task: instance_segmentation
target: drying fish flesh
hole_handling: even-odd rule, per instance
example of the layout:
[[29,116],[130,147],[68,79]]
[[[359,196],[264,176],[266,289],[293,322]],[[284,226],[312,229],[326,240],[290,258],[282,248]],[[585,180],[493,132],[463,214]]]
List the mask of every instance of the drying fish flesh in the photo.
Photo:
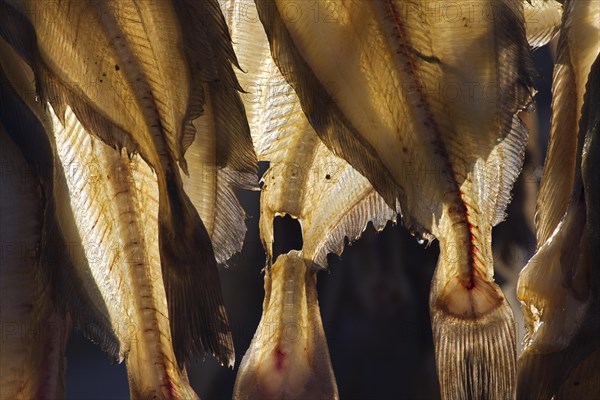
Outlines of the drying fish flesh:
[[[280,73],[270,54],[269,45],[252,1],[232,1],[225,5],[224,12],[231,28],[234,47],[244,73],[238,74],[239,81],[246,91],[243,98],[259,160],[269,162],[270,166],[262,178],[260,232],[267,255],[263,316],[250,348],[242,360],[233,396],[240,399],[271,398],[337,398],[337,390],[321,322],[316,295],[316,274],[318,269],[327,267],[327,253],[342,253],[346,237],[356,240],[371,220],[380,231],[388,220],[395,220],[396,214],[375,191],[368,181],[343,160],[334,155],[319,139],[303,113],[298,98]],[[282,256],[272,266],[274,237],[273,226],[275,216],[289,215],[299,220],[304,244],[301,252],[294,251]],[[284,332],[293,321],[301,328],[302,336],[310,335],[309,339],[291,342]],[[240,20],[240,10],[245,12]]]
[[565,188],[573,188],[577,142],[578,122],[580,118],[587,78],[592,64],[600,50],[600,5],[594,1],[570,1],[566,3],[557,58],[553,78],[553,89],[551,129],[549,144],[537,202],[536,219],[536,232],[538,247],[547,241],[565,213],[571,192]]
[[[55,273],[61,285],[60,303],[75,286],[92,302],[78,304],[77,299],[66,302],[65,308],[75,316],[75,322],[85,335],[97,342],[116,360],[126,360],[132,398],[197,398],[175,360],[169,327],[167,306],[161,274],[158,241],[158,189],[155,175],[142,159],[135,155],[132,159],[85,132],[68,106],[61,122],[50,107],[47,115],[39,103],[33,101],[34,90],[31,71],[3,41],[3,55],[13,66],[12,77],[15,84],[21,83],[20,92],[29,102],[31,113],[28,118],[34,121],[35,113],[48,116],[43,133],[56,151],[55,165],[43,165],[38,168],[56,167],[56,186],[46,194],[49,199],[60,199],[57,216],[66,243],[57,249],[68,248],[74,268],[70,270],[53,257]],[[64,358],[64,347],[56,351]],[[101,321],[94,325],[85,321]],[[55,371],[49,366],[48,371]]]
[[600,395],[600,384],[597,377],[588,376],[600,364],[600,352],[597,267],[600,262],[596,250],[599,244],[597,210],[597,175],[593,171],[598,165],[598,147],[600,64],[600,5],[595,2],[566,1],[553,84],[553,111],[550,139],[543,178],[538,198],[536,219],[537,251],[519,275],[518,296],[522,303],[528,332],[525,341],[525,348],[519,359],[519,398],[594,398]]
[[[396,214],[374,190],[367,180],[342,159],[334,155],[320,140],[303,113],[296,95],[281,75],[270,54],[268,42],[252,1],[232,1],[225,14],[229,18],[235,50],[245,73],[239,73],[239,79],[246,92],[243,98],[259,160],[270,162],[270,167],[262,178],[260,231],[268,259],[272,259],[273,221],[276,216],[289,215],[299,220],[302,226],[304,256],[315,262],[317,267],[326,268],[326,258],[329,253],[341,254],[346,236],[352,240],[357,239],[371,220],[378,231],[382,229],[388,220],[395,220]],[[243,20],[233,20],[241,8],[245,12]]]
[[[107,348],[117,342],[109,327],[110,323],[103,313],[104,303],[97,302],[98,290],[84,291],[81,276],[76,273],[75,255],[79,241],[70,234],[76,230],[73,219],[68,217],[68,195],[61,166],[56,156],[54,144],[51,138],[51,120],[34,98],[33,75],[7,43],[0,39],[0,98],[2,102],[0,113],[3,131],[7,135],[5,148],[7,173],[7,183],[1,187],[7,198],[2,200],[7,213],[2,215],[2,244],[15,244],[17,249],[8,248],[2,263],[2,320],[10,337],[2,347],[2,378],[3,398],[50,398],[61,397],[64,392],[64,358],[68,329],[68,322],[71,318],[86,335]],[[15,210],[15,201],[21,201],[24,211]],[[10,181],[12,174],[20,175],[21,182]],[[12,184],[20,185],[14,194],[11,190]]]
[[503,219],[511,187],[521,168],[526,131],[516,114],[530,104],[532,96],[532,63],[525,35],[522,1],[476,2],[473,13],[457,19],[437,18],[428,14],[428,2],[406,3],[389,0],[365,2],[291,2],[283,1],[256,1],[258,13],[269,39],[272,55],[283,75],[294,89],[312,126],[329,149],[343,158],[367,178],[392,209],[399,200],[403,220],[409,228],[422,235],[434,235],[440,242],[441,253],[432,285],[431,308],[437,367],[443,398],[512,398],[515,391],[516,346],[512,313],[500,289],[494,282],[491,249],[491,227]]
[[[67,176],[71,205],[82,242],[82,251],[89,265],[90,278],[86,286],[97,285],[108,310],[112,328],[119,340],[119,360],[125,359],[132,398],[192,399],[197,397],[189,385],[185,371],[180,370],[176,361],[169,326],[169,314],[161,269],[158,238],[158,188],[156,176],[145,162],[138,156],[129,157],[124,151],[116,151],[85,131],[68,105],[62,121],[52,112],[58,153],[62,163],[69,172]],[[94,241],[85,238],[99,238]]]
[[[205,118],[202,126],[214,129],[203,134],[219,138],[211,155],[218,167],[226,166],[244,175],[256,171],[256,163],[232,65],[236,63],[224,19],[215,1],[110,2],[89,0],[52,3],[33,1],[2,2],[2,36],[24,57],[34,70],[38,92],[43,101],[49,101],[64,126],[66,109],[70,108],[85,130],[97,136],[110,146],[136,153],[155,171],[159,190],[159,235],[160,257],[176,358],[181,365],[190,355],[210,351],[223,363],[233,364],[232,342],[221,296],[215,259],[208,233],[191,201],[185,193],[179,168],[187,173],[189,169],[183,154],[194,140],[194,120]],[[235,250],[227,243],[223,257]]]

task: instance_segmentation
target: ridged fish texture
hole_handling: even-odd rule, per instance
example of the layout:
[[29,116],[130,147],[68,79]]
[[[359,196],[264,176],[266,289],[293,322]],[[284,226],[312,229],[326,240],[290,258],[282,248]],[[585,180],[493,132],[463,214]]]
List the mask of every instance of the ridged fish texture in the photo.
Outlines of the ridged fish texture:
[[67,175],[71,205],[82,242],[82,250],[89,267],[88,287],[97,285],[107,306],[112,328],[119,340],[119,360],[125,359],[132,398],[193,399],[197,397],[189,385],[185,372],[180,370],[175,358],[169,325],[169,314],[161,270],[158,237],[158,188],[156,176],[145,162],[138,156],[129,157],[124,151],[116,151],[85,131],[68,106],[62,123],[52,110],[58,153]]
[[537,205],[537,251],[522,271],[518,283],[518,296],[522,303],[528,332],[525,339],[525,348],[519,359],[519,398],[595,398],[600,396],[599,376],[590,377],[588,371],[600,362],[600,319],[599,310],[600,282],[598,275],[600,235],[600,222],[597,211],[599,183],[596,171],[599,165],[600,93],[600,3],[580,1],[566,2],[553,83],[553,110],[551,131],[546,163]]
[[[136,155],[133,160],[101,142],[84,130],[67,106],[64,122],[59,121],[50,105],[46,110],[34,99],[33,72],[4,41],[0,41],[4,65],[10,63],[9,82],[14,90],[13,105],[2,118],[18,127],[26,126],[19,134],[31,160],[30,171],[41,171],[46,205],[44,226],[55,223],[54,232],[45,226],[44,236],[48,238],[37,245],[43,268],[37,275],[51,282],[45,290],[47,304],[35,304],[35,310],[54,309],[60,316],[66,311],[72,316],[77,327],[118,361],[126,357],[132,398],[197,398],[176,364],[170,337],[167,308],[161,274],[158,250],[157,205],[158,188],[155,176],[145,162]],[[64,364],[59,370],[47,360],[48,365],[41,365],[39,371],[57,374],[64,374]],[[70,255],[70,260],[58,258],[64,249]],[[40,134],[34,137],[32,127],[37,122]],[[50,324],[44,332],[53,333],[57,327]],[[57,350],[60,359],[64,358],[64,346]],[[31,348],[44,355],[47,349]],[[62,303],[62,307],[55,307],[53,303]]]
[[300,103],[294,91],[285,80],[271,57],[268,42],[252,1],[230,1],[224,11],[231,29],[234,47],[243,71],[237,75],[246,93],[242,96],[259,160],[269,162],[270,166],[262,178],[260,231],[268,259],[272,259],[273,223],[275,216],[289,215],[299,220],[302,227],[304,256],[320,268],[327,268],[327,253],[342,254],[345,238],[356,241],[370,220],[378,230],[382,229],[388,220],[395,220],[396,214],[375,191],[368,181],[346,162],[332,153],[320,140],[301,109]]
[[[190,169],[183,155],[193,141],[195,133],[194,123],[198,119],[211,119],[203,124],[214,129],[202,134],[219,137],[212,157],[219,168],[227,166],[238,173],[247,174],[256,173],[256,163],[232,65],[235,60],[226,26],[216,1],[107,2],[90,0],[54,3],[31,1],[2,2],[2,36],[24,56],[35,71],[37,88],[42,99],[51,103],[62,122],[68,105],[84,128],[111,146],[139,154],[156,173],[159,187],[159,236],[161,263],[176,357],[181,365],[193,354],[213,353],[222,363],[233,364],[233,347],[221,296],[214,253],[208,233],[190,199],[184,192],[180,169],[187,173]],[[221,234],[219,255],[221,260],[237,249]]]
[[445,18],[441,8],[451,6],[450,2],[414,3],[384,0],[364,2],[319,2],[257,1],[258,12],[269,39],[273,57],[282,73],[298,95],[303,109],[315,131],[333,153],[343,158],[367,178],[392,209],[398,202],[404,223],[419,235],[439,239],[441,252],[433,282],[430,302],[438,371],[443,398],[512,398],[515,392],[516,346],[512,312],[499,288],[494,282],[491,249],[491,227],[503,220],[513,183],[520,171],[527,133],[516,114],[527,107],[532,98],[532,62],[526,37],[522,1],[494,1],[474,3],[468,12],[458,18]]

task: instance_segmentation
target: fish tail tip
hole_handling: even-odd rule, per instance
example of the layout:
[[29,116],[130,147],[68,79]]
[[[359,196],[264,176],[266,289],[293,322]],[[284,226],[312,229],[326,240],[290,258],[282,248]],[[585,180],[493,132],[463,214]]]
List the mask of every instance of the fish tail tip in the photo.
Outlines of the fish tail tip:
[[446,290],[433,294],[431,304],[431,314],[434,343],[436,350],[436,365],[441,391],[441,399],[480,399],[484,398],[505,399],[514,399],[516,392],[516,341],[514,321],[512,311],[497,285],[492,282],[476,281],[473,287],[467,288],[459,283]]

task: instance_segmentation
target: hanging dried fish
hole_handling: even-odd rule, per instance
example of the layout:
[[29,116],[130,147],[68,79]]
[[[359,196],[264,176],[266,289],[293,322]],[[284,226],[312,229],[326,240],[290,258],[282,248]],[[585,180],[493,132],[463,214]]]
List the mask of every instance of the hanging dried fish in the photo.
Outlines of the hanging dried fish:
[[179,370],[172,344],[166,295],[161,272],[158,236],[158,188],[156,176],[147,164],[138,156],[130,157],[108,146],[84,130],[71,109],[67,107],[62,121],[52,112],[58,152],[67,174],[71,205],[82,242],[82,250],[89,265],[89,278],[85,287],[97,285],[107,309],[112,328],[119,340],[118,361],[125,359],[132,398],[193,399],[197,397],[189,385],[185,371]]
[[597,398],[600,394],[600,383],[597,373],[600,362],[600,307],[600,281],[598,276],[600,236],[598,232],[600,221],[593,205],[598,204],[598,188],[597,167],[600,160],[600,112],[600,92],[600,58],[597,58],[590,73],[581,120],[573,186],[565,214],[548,240],[542,244],[521,273],[517,292],[522,303],[528,329],[524,351],[519,359],[519,384],[518,397],[523,399],[534,398],[542,399],[561,398]]
[[[303,113],[298,98],[282,76],[270,55],[269,45],[263,29],[258,19],[253,1],[231,1],[223,9],[231,29],[234,48],[244,72],[239,74],[240,83],[248,92],[243,97],[259,159],[271,163],[262,179],[260,233],[267,255],[267,266],[265,270],[265,296],[262,319],[250,347],[241,363],[233,396],[238,399],[287,398],[338,398],[337,389],[321,321],[316,290],[316,270],[327,267],[327,253],[342,253],[345,238],[357,239],[371,220],[380,231],[388,220],[395,220],[396,214],[375,191],[368,181],[343,160],[337,157],[321,142]],[[274,236],[273,225],[275,216],[289,215],[299,220],[302,229],[303,249],[282,255],[272,265]]]
[[598,303],[599,290],[596,266],[600,263],[596,250],[599,244],[597,211],[597,178],[592,170],[598,166],[598,146],[600,66],[600,5],[595,2],[568,1],[565,6],[553,86],[553,110],[550,140],[537,206],[536,225],[538,250],[521,273],[518,286],[518,296],[522,303],[528,330],[524,351],[519,360],[519,398],[594,398],[600,395],[600,382],[587,371],[596,370],[600,364],[600,349]]
[[[36,1],[2,2],[2,36],[25,57],[35,72],[37,88],[43,101],[49,101],[64,125],[67,106],[71,108],[85,130],[95,135],[111,146],[139,154],[155,170],[159,189],[159,236],[162,277],[165,284],[171,329],[177,360],[181,364],[194,354],[210,351],[223,363],[233,365],[233,348],[221,295],[213,251],[208,233],[189,198],[183,189],[179,168],[189,171],[183,154],[193,141],[195,132],[194,121],[201,117],[210,120],[203,125],[213,130],[204,133],[217,143],[212,157],[218,167],[226,166],[242,174],[254,174],[256,165],[248,129],[231,63],[236,63],[224,20],[215,1],[110,2],[89,0],[49,3]],[[232,244],[223,239],[222,258],[232,252]],[[207,105],[210,114],[203,113]]]
[[440,242],[441,253],[432,286],[431,311],[438,373],[444,398],[509,398],[514,395],[516,354],[513,317],[501,291],[494,282],[491,249],[491,227],[503,219],[511,187],[521,168],[526,132],[516,114],[530,102],[533,92],[531,80],[532,64],[525,36],[522,1],[494,1],[474,3],[472,12],[456,19],[440,18],[428,14],[429,6],[426,2],[406,3],[391,0],[364,2],[289,2],[283,1],[257,1],[258,12],[269,38],[273,58],[298,95],[310,122],[326,145],[365,175],[391,207],[399,200],[405,224],[421,234],[433,234]]
[[[56,216],[50,207],[45,214],[57,218],[60,227],[46,237],[53,242],[40,244],[40,252],[50,253],[45,270],[38,273],[43,277],[51,272],[50,281],[59,288],[53,300],[74,316],[75,323],[84,334],[107,350],[114,360],[126,360],[132,398],[197,398],[175,360],[168,321],[168,312],[161,272],[158,242],[158,190],[156,176],[137,155],[132,160],[87,133],[79,123],[69,107],[65,111],[65,119],[61,122],[50,108],[52,120],[34,99],[33,75],[24,62],[2,41],[2,59],[12,66],[11,78],[30,114],[16,120],[14,115],[7,115],[5,119],[19,125],[28,120],[30,125],[39,117],[44,123],[42,132],[35,138],[29,133],[22,133],[29,144],[27,151],[39,171],[46,171],[44,180],[51,188],[43,193],[51,204],[58,198]],[[64,365],[55,371],[52,365],[42,365],[38,371],[48,370],[50,374],[63,374]],[[72,266],[58,257],[64,249],[68,252]],[[50,144],[36,152],[37,144],[32,139]],[[37,303],[34,310],[44,310],[49,306]],[[46,387],[40,395],[55,397]],[[32,350],[44,354],[47,350],[33,346]],[[65,238],[64,243],[57,243],[54,235]],[[64,355],[64,346],[56,350],[62,359]],[[53,172],[56,179],[45,177]],[[77,297],[89,300],[82,303]],[[47,289],[47,296],[53,293]]]
[[[248,92],[243,97],[252,134],[259,160],[270,162],[270,167],[263,177],[260,230],[268,259],[272,260],[273,222],[275,216],[290,215],[300,221],[302,226],[305,257],[315,262],[318,267],[326,268],[326,258],[329,253],[341,254],[346,236],[352,240],[357,239],[371,220],[377,229],[383,229],[387,221],[395,219],[396,214],[374,190],[367,180],[342,159],[334,155],[320,140],[303,113],[297,96],[281,75],[270,54],[269,47],[264,31],[258,20],[253,2],[244,0],[231,2],[228,14],[236,53],[246,73],[239,73],[239,80]],[[233,20],[238,9],[243,9],[245,13],[243,20]]]
[[316,271],[300,252],[293,250],[286,254],[279,256],[274,265],[267,267],[265,274],[265,296],[261,321],[250,346],[241,363],[234,390],[234,399],[337,399],[338,395],[320,314],[316,288]]
[[571,192],[565,188],[573,188],[577,142],[578,122],[580,118],[586,81],[592,64],[600,49],[599,41],[600,29],[600,6],[595,1],[569,2],[565,4],[559,47],[553,80],[553,90],[551,132],[537,203],[536,218],[536,227],[538,248],[547,241],[565,213]]

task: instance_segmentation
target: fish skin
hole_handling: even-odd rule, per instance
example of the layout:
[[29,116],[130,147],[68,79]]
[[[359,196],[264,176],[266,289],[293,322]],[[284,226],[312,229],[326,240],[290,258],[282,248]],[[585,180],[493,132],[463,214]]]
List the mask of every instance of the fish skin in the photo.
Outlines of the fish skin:
[[523,2],[524,8],[526,32],[527,40],[532,48],[538,48],[544,46],[554,38],[559,32],[562,17],[563,5],[557,1],[553,0],[526,0]]
[[158,398],[163,399],[198,399],[190,386],[185,372],[179,368],[174,352],[169,324],[169,315],[160,262],[158,230],[158,186],[156,176],[149,166],[138,156],[129,157],[125,152],[115,150],[88,133],[81,125],[71,109],[67,106],[62,122],[51,109],[58,152],[63,166],[68,170],[67,181],[69,188],[70,202],[81,238],[99,238],[94,240],[83,240],[82,248],[89,265],[89,279],[99,287],[107,307],[113,330],[119,339],[119,361],[126,361],[131,398],[136,399]]
[[[426,3],[408,4],[394,1],[306,3],[258,0],[256,4],[270,42],[272,54],[282,73],[298,94],[303,109],[315,130],[326,145],[364,175],[392,208],[398,200],[404,223],[419,234],[429,233],[440,240],[440,257],[433,281],[430,303],[438,369],[443,398],[513,398],[515,391],[516,347],[512,314],[499,287],[493,282],[493,261],[491,253],[491,228],[503,219],[511,188],[521,168],[527,133],[516,114],[528,106],[534,93],[532,86],[533,67],[525,33],[522,1],[478,2],[471,18],[452,21],[414,13],[428,8]],[[481,87],[493,87],[498,97],[486,98],[483,89],[450,101],[441,89],[474,82]],[[334,10],[329,22],[315,16],[315,10]],[[292,5],[299,10],[293,21],[281,15]]]
[[0,399],[52,399],[65,397],[65,352],[69,330],[65,317],[54,303],[54,288],[43,269],[49,268],[39,249],[44,228],[44,202],[40,179],[25,159],[20,149],[11,139],[0,123],[0,158],[2,162],[2,184],[0,188],[0,235],[2,243],[2,251],[0,267],[0,324],[2,331],[0,358]]
[[[573,184],[564,215],[548,239],[539,248],[520,274],[517,294],[522,303],[528,331],[523,352],[519,358],[519,374],[518,399],[537,398],[542,399],[597,398],[600,394],[600,381],[597,375],[597,367],[600,363],[600,281],[598,267],[600,263],[600,236],[599,232],[600,220],[595,205],[599,200],[598,191],[599,179],[596,172],[600,156],[600,57],[598,54],[588,76],[577,137],[575,155]],[[568,130],[553,131],[555,135],[567,135],[573,132]],[[541,207],[556,207],[562,204],[558,203],[541,204]],[[564,112],[561,104],[554,113]],[[569,48],[564,45],[559,48],[559,53]],[[547,176],[548,181],[554,176]],[[572,107],[566,103],[565,108]]]
[[[58,3],[31,1],[2,2],[4,7],[28,18],[11,31],[4,29],[3,36],[24,55],[35,70],[37,87],[41,97],[50,101],[60,120],[68,104],[87,130],[112,146],[139,154],[157,173],[160,197],[159,210],[161,258],[176,356],[180,364],[188,361],[191,354],[213,353],[222,363],[233,364],[233,346],[221,295],[213,252],[208,233],[189,198],[183,190],[179,168],[189,171],[183,154],[194,140],[193,121],[202,116],[204,101],[208,96],[217,106],[213,114],[220,136],[217,148],[218,166],[228,165],[236,171],[251,173],[257,169],[231,63],[235,60],[223,18],[215,1],[199,2],[112,2],[90,0]],[[37,34],[37,49],[30,41]],[[70,23],[52,23],[65,19]]]
[[[258,181],[256,173],[237,170],[220,162],[218,148],[220,135],[215,135],[215,125],[213,119],[207,116],[194,120],[193,123],[196,128],[196,136],[186,153],[188,168],[190,172],[189,176],[182,176],[184,189],[198,212],[211,238],[217,263],[224,264],[235,254],[241,252],[247,229],[245,222],[247,216],[237,197],[236,190],[242,189],[249,190],[258,190]],[[204,106],[205,115],[212,114],[212,104],[208,99]]]
[[267,266],[265,273],[265,297],[261,321],[249,348],[241,363],[234,389],[233,399],[339,399],[319,311],[316,287],[316,271],[299,251],[292,250],[287,254],[279,256],[273,266]]

